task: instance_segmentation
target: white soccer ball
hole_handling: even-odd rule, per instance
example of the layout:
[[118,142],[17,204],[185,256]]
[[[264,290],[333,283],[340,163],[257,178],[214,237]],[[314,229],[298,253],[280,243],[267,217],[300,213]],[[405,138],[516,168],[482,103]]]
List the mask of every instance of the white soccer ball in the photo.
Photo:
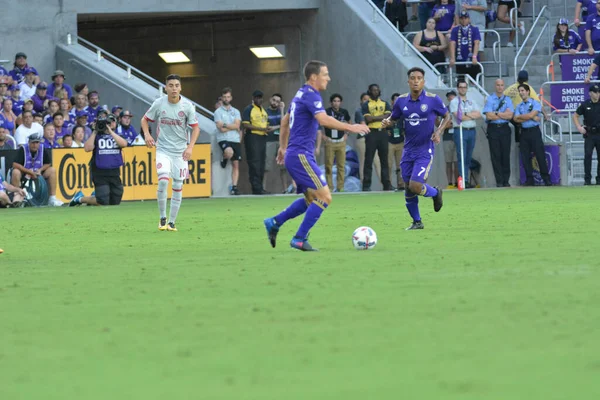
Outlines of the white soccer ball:
[[372,249],[376,246],[377,242],[377,236],[375,232],[372,228],[363,226],[358,228],[354,231],[352,236],[352,240],[354,247],[358,250],[368,250]]

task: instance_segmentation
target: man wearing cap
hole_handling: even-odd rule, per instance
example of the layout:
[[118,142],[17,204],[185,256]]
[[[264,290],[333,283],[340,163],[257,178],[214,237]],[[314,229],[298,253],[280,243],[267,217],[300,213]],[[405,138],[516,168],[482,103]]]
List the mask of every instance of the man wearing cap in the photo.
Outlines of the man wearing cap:
[[35,74],[34,70],[30,68],[26,68],[23,73],[25,78],[18,84],[20,88],[21,94],[21,100],[25,100],[29,99],[36,94],[36,80],[37,76]]
[[[455,5],[455,10],[454,25],[460,25],[460,17],[463,12],[468,14],[470,18],[470,22],[472,26],[477,27],[480,31],[486,29],[486,17],[485,15],[488,10],[487,0],[456,0]],[[483,53],[484,49],[485,35],[480,32],[481,36],[480,41],[479,51]]]
[[485,114],[487,122],[487,136],[489,144],[490,154],[497,187],[509,187],[510,167],[511,131],[508,122],[513,118],[514,110],[511,99],[504,94],[505,85],[502,79],[495,80],[495,92],[488,97],[483,110]]
[[541,176],[546,186],[551,186],[552,184],[550,180],[542,136],[539,126],[541,121],[542,107],[539,101],[535,100],[530,97],[530,87],[526,84],[520,84],[518,88],[522,102],[515,108],[514,119],[516,122],[521,124],[520,152],[522,161],[526,175],[526,186],[534,186],[533,167],[533,162],[530,158],[532,151],[538,164]]
[[116,129],[116,133],[127,140],[130,146],[134,144],[135,141],[138,136],[138,132],[135,129],[133,125],[131,125],[131,119],[133,116],[129,110],[126,110],[121,112],[118,119],[119,123]]
[[14,68],[8,73],[17,84],[23,82],[25,76],[28,70],[32,72],[35,76],[34,80],[34,84],[37,85],[40,81],[39,75],[37,71],[34,67],[28,66],[27,61],[27,55],[22,52],[18,52],[15,56]]
[[51,78],[53,82],[49,84],[47,89],[49,94],[54,97],[56,90],[63,89],[67,93],[69,100],[72,96],[72,90],[71,86],[65,83],[65,76],[63,70],[56,70],[53,74]]
[[[589,91],[590,98],[579,105],[573,116],[573,120],[579,132],[584,136],[584,185],[591,185],[591,166],[594,149],[596,149],[596,154],[600,159],[600,85],[595,84],[590,87]],[[599,162],[596,177],[596,184],[600,186],[600,164]],[[582,126],[579,119],[583,116],[584,123]]]
[[11,176],[11,182],[13,186],[20,187],[28,179],[37,179],[40,175],[45,179],[48,186],[49,198],[48,205],[53,206],[62,206],[64,203],[56,198],[57,178],[55,169],[51,166],[52,162],[52,151],[39,143],[43,140],[43,134],[39,133],[34,133],[28,137],[28,143],[24,144],[13,163],[13,168]]
[[75,126],[80,126],[84,128],[84,141],[88,141],[86,140],[91,136],[92,132],[91,128],[88,125],[88,124],[87,120],[89,115],[87,111],[88,110],[78,110],[75,114],[76,121]]
[[456,62],[467,62],[471,64],[463,64],[455,66],[457,74],[469,74],[474,80],[480,71],[478,64],[478,54],[480,50],[481,36],[479,28],[470,24],[470,14],[466,11],[462,11],[459,18],[460,24],[452,29],[450,39],[450,67],[454,66]]
[[266,148],[268,129],[268,115],[266,111],[262,106],[263,100],[263,92],[259,90],[255,90],[252,95],[253,99],[253,103],[244,109],[242,116],[242,122],[245,133],[244,139],[246,152],[247,161],[249,169],[249,179],[253,194],[257,195],[266,194],[270,194],[264,189],[263,185],[266,157]]
[[37,86],[35,95],[31,97],[34,103],[34,110],[37,113],[41,113],[48,109],[49,104],[48,104],[50,100],[58,101],[58,99],[54,97],[47,94],[47,84],[44,82],[40,82]]
[[116,118],[120,118],[120,115],[123,110],[122,106],[116,105],[112,107],[111,112]]
[[40,136],[40,138],[43,134],[43,127],[39,124],[33,121],[33,116],[32,111],[26,110],[22,112],[22,123],[17,129],[15,133],[15,139],[18,146],[25,145],[27,142],[29,136],[37,132]]
[[23,108],[24,102],[20,97],[20,88],[18,85],[14,84],[13,85],[9,87],[9,89],[11,93],[11,98],[13,103],[12,110],[14,114],[18,117],[21,115]]

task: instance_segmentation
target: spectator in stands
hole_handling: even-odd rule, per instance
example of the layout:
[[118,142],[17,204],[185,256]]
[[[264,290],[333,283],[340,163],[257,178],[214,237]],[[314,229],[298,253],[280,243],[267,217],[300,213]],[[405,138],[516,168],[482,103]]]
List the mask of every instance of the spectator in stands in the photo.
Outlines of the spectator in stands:
[[23,107],[24,102],[20,97],[20,88],[17,84],[13,84],[10,88],[13,105],[12,109],[14,114],[18,117],[21,115]]
[[76,117],[78,113],[84,112],[88,114],[90,113],[87,104],[87,96],[82,93],[80,93],[74,96],[75,103],[73,108],[71,108],[70,113],[72,117]]
[[22,83],[27,73],[32,72],[34,76],[33,82],[36,86],[40,81],[39,75],[37,71],[34,67],[28,66],[27,61],[27,55],[22,52],[18,52],[15,56],[15,61],[13,66],[13,70],[10,71],[9,74],[11,76],[15,83]]
[[217,109],[214,114],[214,120],[218,130],[217,135],[217,142],[222,151],[221,163],[221,167],[225,168],[229,160],[231,160],[232,168],[232,185],[230,191],[231,196],[240,194],[237,187],[239,178],[239,162],[241,159],[241,136],[239,130],[241,122],[241,116],[238,110],[231,105],[232,98],[232,89],[227,87],[222,90],[221,98],[222,100],[222,106]]
[[593,11],[593,9],[597,0],[577,0],[575,8],[574,24],[578,29],[578,33],[582,40],[582,50],[587,50],[587,43],[585,39],[586,22],[589,15],[589,11]]
[[[282,100],[282,95],[278,93],[274,93],[270,99],[269,106],[266,110],[268,115],[268,131],[266,149],[265,173],[275,169],[280,174],[280,181],[283,187],[276,189],[276,192],[284,192],[287,188],[286,172],[285,168],[277,164],[276,159],[279,148],[279,137],[281,120],[285,114],[284,107],[286,106]],[[264,188],[266,186],[266,176],[263,183]]]
[[520,143],[520,153],[526,175],[526,186],[534,186],[533,169],[533,160],[530,159],[531,153],[533,152],[537,161],[540,171],[541,176],[546,186],[551,186],[545,154],[544,146],[540,129],[541,113],[542,107],[540,102],[535,100],[530,97],[530,87],[526,84],[520,84],[518,88],[522,102],[515,108],[514,119],[515,121],[522,124]]
[[67,134],[63,136],[62,141],[62,147],[65,148],[72,148],[73,146],[73,138],[71,134]]
[[0,80],[0,102],[2,99],[9,98],[10,96],[9,90],[8,88],[9,78],[5,77],[1,77]]
[[388,154],[389,150],[388,145],[388,138],[387,131],[382,129],[382,120],[391,115],[391,108],[388,102],[380,99],[381,92],[378,84],[371,84],[368,89],[369,101],[363,104],[362,109],[364,118],[367,125],[371,130],[365,139],[366,141],[365,158],[363,176],[363,191],[371,191],[371,186],[373,159],[376,152],[378,153],[381,165],[381,182],[383,186],[383,190],[393,190],[389,177]]
[[[448,183],[448,188],[453,189],[457,187],[458,170],[457,161],[457,154],[456,147],[453,136],[454,132],[454,128],[451,120],[449,127],[444,132],[442,142],[446,166],[446,172]],[[447,104],[448,108],[452,101],[458,94],[453,90],[446,93]]]
[[15,136],[17,117],[12,110],[13,106],[12,99],[10,98],[5,98],[2,102],[2,109],[0,114],[0,118],[3,122],[4,127],[11,136]]
[[510,169],[511,131],[508,122],[513,118],[514,110],[512,102],[508,96],[504,95],[505,85],[502,79],[495,80],[495,92],[488,97],[483,111],[485,114],[487,122],[487,134],[489,145],[491,159],[497,187],[509,187]]
[[16,148],[16,144],[15,140],[7,136],[8,135],[9,135],[7,131],[4,127],[3,125],[3,121],[0,121],[0,150],[11,150]]
[[85,133],[84,128],[85,127],[76,125],[72,127],[72,143],[71,147],[74,148],[83,148],[84,146],[84,139]]
[[[460,25],[461,23],[460,18],[461,14],[466,13],[470,19],[470,24],[479,29],[480,41],[478,51],[474,51],[474,55],[478,55],[478,52],[483,52],[485,47],[485,34],[480,31],[486,29],[486,13],[488,9],[487,0],[456,0],[455,21],[455,25]],[[479,54],[479,59],[482,59],[483,53]]]
[[[448,43],[444,34],[436,30],[436,21],[431,17],[427,22],[426,29],[418,32],[413,39],[413,46],[433,65],[440,63],[444,63],[446,58],[445,51],[448,47]],[[441,73],[445,72],[446,67],[442,65],[435,67]]]
[[[327,128],[321,128],[318,134],[322,135],[322,139],[325,144],[325,175],[328,186],[335,192],[340,192],[344,190],[345,176],[346,146],[346,142],[348,134],[345,132]],[[342,95],[335,93],[330,96],[330,107],[326,109],[326,114],[334,118],[339,121],[349,123],[351,122],[351,118],[347,110],[341,107],[343,100]],[[335,158],[337,168],[336,183],[335,187],[333,183],[333,168]]]
[[43,127],[43,114],[41,113],[34,113],[33,115],[33,119],[34,123],[38,123],[39,125]]
[[13,84],[16,84],[12,78],[7,70],[1,65],[0,66],[0,77],[5,77],[13,81]]
[[[361,183],[363,179],[363,175],[365,155],[366,148],[365,141],[365,135],[357,134],[356,139],[355,146],[358,154],[359,162],[359,174]],[[359,107],[355,111],[354,117],[355,123],[366,124],[362,110],[362,106],[364,103],[369,101],[369,94],[365,92],[361,94]],[[381,167],[378,153],[374,156],[373,166],[379,179],[381,179]]]
[[462,11],[460,15],[460,25],[452,29],[450,45],[450,67],[454,66],[456,61],[461,62],[469,62],[472,64],[460,65],[455,66],[458,74],[469,74],[474,80],[480,71],[478,64],[478,54],[480,47],[481,36],[478,28],[470,24],[470,16],[468,12]]
[[57,141],[55,129],[53,124],[52,123],[48,123],[43,127],[44,129],[44,139],[42,143],[44,146],[44,148],[57,148],[61,147],[58,141]]
[[263,185],[266,151],[266,142],[268,129],[268,115],[266,111],[262,106],[263,100],[263,92],[259,90],[255,90],[252,95],[253,99],[253,104],[249,105],[244,111],[242,115],[242,123],[245,130],[244,140],[245,144],[247,161],[249,169],[249,178],[252,189],[252,193],[256,195],[267,194],[271,194],[264,189]]
[[59,102],[56,100],[51,100],[48,102],[48,106],[47,113],[44,117],[43,121],[44,125],[47,123],[52,122],[53,117],[55,113],[59,111],[60,107],[59,106]]
[[67,125],[65,125],[64,118],[63,114],[59,111],[54,113],[52,117],[52,121],[50,122],[55,128],[56,135],[56,139],[60,142],[65,135],[71,133],[71,131]]
[[61,99],[66,97],[60,93],[56,93],[57,90],[62,89],[66,92],[67,97],[65,98],[69,99],[72,97],[73,92],[71,86],[65,83],[65,76],[63,70],[56,70],[53,74],[51,78],[53,82],[48,86],[48,92],[50,95],[60,99]]
[[588,10],[590,14],[587,19],[586,23],[585,34],[586,41],[588,48],[588,55],[594,55],[595,51],[600,51],[600,1],[595,4],[596,11],[592,14],[591,10]]
[[74,125],[76,124],[75,116],[70,114],[71,104],[69,100],[65,99],[60,99],[59,104],[59,112],[63,115],[64,121],[64,125],[70,128]]
[[435,0],[421,0],[419,3],[418,11],[421,31],[422,30],[426,29],[427,20],[431,17],[433,9],[436,3]]
[[[595,84],[590,87],[589,91],[590,99],[587,100],[580,104],[573,116],[573,120],[579,132],[584,136],[584,185],[591,185],[591,173],[593,152],[596,148],[597,159],[600,155],[600,85]],[[597,167],[596,184],[600,186],[600,162]],[[582,126],[579,119],[582,115],[584,119],[584,123]]]
[[451,101],[449,110],[452,114],[454,127],[462,126],[462,148],[464,151],[464,155],[461,154],[461,142],[460,131],[456,128],[453,136],[456,147],[459,172],[461,175],[464,167],[465,176],[463,176],[465,189],[469,187],[469,173],[472,157],[476,142],[476,121],[482,117],[480,105],[471,100],[467,97],[468,85],[466,81],[459,79],[457,83],[458,96]]
[[32,111],[26,110],[22,114],[22,118],[23,122],[17,129],[14,136],[18,146],[25,145],[30,135],[36,133],[43,137],[43,127],[38,123],[34,122],[33,117]]
[[442,32],[449,32],[454,25],[455,17],[455,5],[449,3],[449,0],[438,0],[437,4],[433,8],[431,16],[435,21],[435,30]]
[[403,0],[386,0],[387,2],[385,9],[385,15],[395,27],[397,27],[400,32],[404,32],[404,29],[408,23],[407,11],[405,1]]
[[89,115],[87,111],[88,110],[80,110],[76,112],[76,126],[80,126],[84,128],[84,143],[91,136],[92,132],[91,128],[88,125],[88,124],[87,120]]
[[[396,183],[397,181],[396,191],[405,191],[405,184],[402,175],[400,164],[404,146],[404,131],[403,121],[400,120],[395,122],[395,124],[388,129],[388,164],[391,172],[396,173]],[[391,103],[392,109],[396,99],[401,95],[398,93],[394,93],[391,98]]]
[[[515,6],[515,2],[512,0],[499,0],[497,12],[497,20],[498,20],[506,24],[511,24],[510,17],[510,12]],[[509,34],[509,42],[507,43],[507,47],[514,47],[513,43],[515,36],[515,31],[511,30]],[[519,21],[517,27],[522,35],[525,35],[525,26],[523,21]],[[517,13],[514,13],[513,25],[516,25]],[[517,0],[517,8],[521,7],[521,0]]]
[[123,110],[122,106],[116,105],[112,107],[111,112],[117,119],[120,118],[120,115]]
[[569,29],[569,21],[565,18],[561,18],[558,23],[556,27],[556,32],[553,39],[553,50],[558,53],[566,53],[575,54],[580,51],[581,51],[582,43],[580,36],[574,31]]
[[131,120],[134,115],[128,110],[124,110],[119,114],[118,121],[118,125],[115,132],[120,136],[126,139],[131,146],[139,135],[135,128],[131,123]]
[[11,180],[12,185],[18,187],[22,187],[22,183],[27,179],[34,178],[41,176],[45,179],[48,186],[49,198],[48,205],[53,206],[62,206],[64,203],[56,198],[57,178],[55,168],[51,166],[52,162],[52,154],[50,148],[44,148],[40,143],[43,139],[43,134],[37,132],[30,135],[27,141],[19,151],[13,165]]
[[21,99],[26,100],[32,97],[36,94],[36,80],[37,76],[34,70],[29,68],[23,71],[25,77],[24,77],[23,81],[19,83],[21,94]]
[[99,112],[102,108],[99,104],[99,95],[97,91],[91,91],[88,95],[88,113],[89,111],[88,123],[90,124],[94,123],[97,117]]
[[89,89],[86,83],[77,83],[73,88],[75,92],[73,97],[71,97],[70,101],[72,105],[76,105],[76,97],[79,93],[85,96],[85,104],[87,107],[87,98],[89,91]]
[[57,100],[55,97],[47,95],[47,84],[44,82],[40,82],[37,86],[35,95],[31,97],[34,103],[34,109],[37,113],[41,113],[48,109],[50,100]]
[[[14,186],[9,183],[4,181],[0,173],[0,208],[9,207],[19,207],[22,201],[26,195],[25,191],[19,187]],[[12,202],[7,192],[14,193]]]

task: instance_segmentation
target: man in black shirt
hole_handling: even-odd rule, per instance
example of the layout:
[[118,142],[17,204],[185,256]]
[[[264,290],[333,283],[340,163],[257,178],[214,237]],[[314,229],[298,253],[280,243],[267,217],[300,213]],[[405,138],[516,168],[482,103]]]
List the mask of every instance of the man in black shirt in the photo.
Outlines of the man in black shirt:
[[[573,120],[578,130],[584,136],[584,185],[591,185],[591,168],[593,151],[595,147],[597,156],[600,156],[600,85],[594,84],[589,88],[591,98],[580,104],[573,116]],[[596,178],[596,184],[600,186],[600,164],[599,162]],[[584,120],[584,125],[581,125],[580,120],[581,115]]]

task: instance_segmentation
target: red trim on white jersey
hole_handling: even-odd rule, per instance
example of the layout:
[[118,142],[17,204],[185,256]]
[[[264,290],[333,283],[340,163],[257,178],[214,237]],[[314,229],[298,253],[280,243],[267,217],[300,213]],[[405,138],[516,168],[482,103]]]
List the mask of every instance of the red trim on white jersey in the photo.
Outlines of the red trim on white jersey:
[[195,123],[193,124],[188,125],[192,127],[198,126],[198,123]]
[[151,122],[155,122],[155,121],[149,118],[145,115],[144,114],[144,119],[146,119],[146,120]]

